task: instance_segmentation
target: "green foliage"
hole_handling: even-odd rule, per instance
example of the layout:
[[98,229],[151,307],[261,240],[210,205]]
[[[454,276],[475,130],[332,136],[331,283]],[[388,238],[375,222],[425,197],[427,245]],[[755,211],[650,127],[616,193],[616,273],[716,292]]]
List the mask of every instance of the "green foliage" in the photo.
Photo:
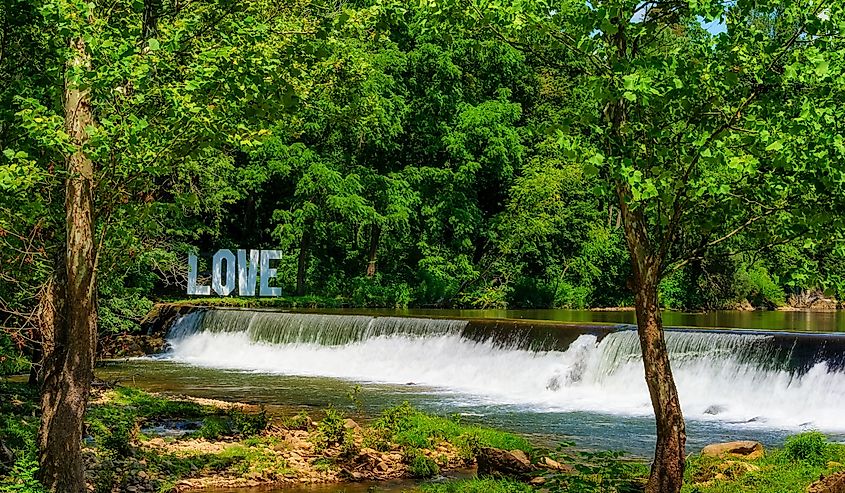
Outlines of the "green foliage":
[[501,479],[477,478],[475,479],[469,479],[440,482],[432,482],[420,484],[420,490],[424,493],[532,493],[534,490],[531,486],[523,482],[513,480]]
[[12,339],[9,334],[0,332],[0,377],[27,372],[30,366],[28,359],[22,353],[19,347],[13,343]]
[[494,447],[509,450],[520,449],[530,454],[533,448],[527,440],[517,435],[493,429],[463,424],[456,420],[424,414],[416,410],[406,403],[386,410],[373,422],[372,428],[379,431],[392,442],[407,448],[419,449],[433,447],[441,440],[455,444],[466,458],[474,458],[480,447]]
[[[746,471],[744,467],[736,467],[737,471],[726,467],[722,460],[707,457],[693,456],[688,460],[683,493],[766,493],[774,491],[786,493],[804,493],[810,484],[818,480],[820,476],[843,470],[842,464],[845,463],[845,445],[827,442],[822,434],[815,432],[809,432],[787,438],[784,448],[768,451],[763,458],[748,462],[758,469]],[[715,475],[723,471],[726,479],[714,480]]]
[[112,453],[117,457],[126,457],[132,454],[132,441],[137,437],[138,429],[136,421],[137,415],[130,409],[122,407],[104,406],[98,406],[94,412],[89,413],[88,420],[88,430],[98,446],[103,450]]
[[429,478],[440,473],[440,469],[437,463],[432,459],[424,454],[419,450],[415,448],[406,448],[403,454],[403,461],[408,465],[408,469],[411,475],[416,478]]
[[830,446],[825,435],[819,432],[807,432],[801,434],[788,437],[784,444],[783,451],[785,457],[794,462],[805,462],[816,465],[825,463],[829,458],[830,454],[828,450]]
[[757,265],[749,268],[740,270],[736,278],[739,291],[745,293],[745,298],[752,302],[756,306],[773,306],[775,307],[784,305],[786,296],[783,288],[770,274],[765,267]]
[[293,430],[305,430],[307,431],[310,427],[312,422],[310,417],[305,411],[301,411],[301,412],[293,416],[288,417],[284,419],[282,424],[286,429]]
[[561,463],[571,465],[578,474],[553,472],[545,476],[547,480],[546,486],[553,492],[562,491],[582,493],[631,493],[642,490],[643,485],[649,471],[648,465],[643,462],[627,458],[624,453],[612,451],[585,451],[574,449],[574,443],[564,443],[559,445],[556,452],[548,454],[554,459]]
[[210,416],[205,418],[204,418],[200,427],[195,433],[194,431],[195,436],[209,440],[216,440],[228,435],[232,432],[230,421],[224,417],[218,416]]
[[326,415],[318,424],[315,431],[311,434],[309,438],[312,442],[318,451],[324,450],[329,447],[335,445],[343,445],[348,437],[345,426],[345,420],[342,413],[332,408],[326,409]]
[[405,283],[397,283],[385,282],[381,274],[377,274],[371,277],[363,276],[359,276],[352,279],[352,290],[350,298],[351,303],[355,306],[364,307],[379,307],[404,308],[408,306],[412,300],[410,287]]
[[263,408],[257,413],[246,413],[235,408],[228,411],[228,415],[232,423],[232,428],[243,437],[250,437],[260,434],[265,431],[269,424],[269,420],[265,409]]
[[24,455],[16,460],[8,474],[4,477],[0,478],[0,489],[5,492],[12,493],[46,493],[46,490],[37,479],[38,463],[33,455]]

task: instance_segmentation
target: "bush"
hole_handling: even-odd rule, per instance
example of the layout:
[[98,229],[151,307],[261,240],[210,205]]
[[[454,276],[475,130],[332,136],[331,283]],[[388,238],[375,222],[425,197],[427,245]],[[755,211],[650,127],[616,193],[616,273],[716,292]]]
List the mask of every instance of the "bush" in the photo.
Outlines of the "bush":
[[345,421],[341,413],[333,409],[329,408],[326,412],[325,418],[318,423],[316,430],[311,436],[310,439],[318,451],[323,450],[332,445],[343,444],[348,435],[345,428]]
[[428,478],[436,475],[440,473],[440,469],[435,461],[422,453],[418,450],[413,448],[405,449],[403,460],[407,465],[412,476],[418,478]]
[[0,479],[0,491],[11,493],[46,493],[46,490],[36,478],[38,469],[38,463],[34,456],[27,455],[18,458],[12,467],[10,473],[6,478]]
[[229,414],[232,429],[244,437],[251,437],[262,433],[267,428],[269,421],[266,410],[262,408],[260,412],[252,414],[243,412],[236,409],[229,410]]
[[759,265],[749,268],[740,269],[737,273],[736,280],[738,286],[741,286],[742,291],[741,296],[749,300],[754,306],[781,306],[785,304],[785,294],[784,290],[765,267]]
[[211,416],[203,419],[201,427],[195,432],[195,436],[209,440],[216,440],[223,436],[227,435],[231,433],[231,428],[228,420],[222,417],[216,416]]
[[378,273],[372,277],[364,276],[360,276],[352,279],[352,290],[351,301],[355,306],[368,307],[406,308],[411,301],[411,291],[409,286],[403,282],[393,282],[382,278],[381,274]]
[[0,376],[4,376],[22,373],[29,371],[30,364],[27,358],[23,355],[21,351],[13,342],[10,336],[4,332],[0,332]]
[[805,462],[811,464],[820,465],[826,462],[829,449],[829,444],[825,435],[819,432],[813,431],[788,437],[785,442],[783,450],[786,457],[793,462]]
[[302,411],[296,415],[284,419],[282,423],[283,427],[289,430],[300,430],[307,431],[311,425],[311,419],[306,412]]
[[131,444],[137,433],[136,416],[130,409],[104,406],[93,409],[90,413],[89,426],[89,432],[99,447],[114,454],[118,457],[126,457],[132,454],[132,448]]

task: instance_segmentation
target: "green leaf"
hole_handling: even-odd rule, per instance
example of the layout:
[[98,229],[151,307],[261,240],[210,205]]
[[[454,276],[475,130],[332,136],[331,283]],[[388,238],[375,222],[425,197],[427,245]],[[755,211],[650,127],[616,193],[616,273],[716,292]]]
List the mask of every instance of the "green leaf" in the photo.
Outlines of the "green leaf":
[[817,76],[824,78],[829,74],[829,62],[825,60],[820,60],[822,61],[817,62],[815,68],[815,72]]
[[780,151],[783,147],[783,145],[781,141],[777,140],[770,144],[764,149],[767,151]]
[[155,51],[159,50],[160,46],[160,44],[158,40],[154,38],[152,38],[148,40],[148,45],[151,51]]

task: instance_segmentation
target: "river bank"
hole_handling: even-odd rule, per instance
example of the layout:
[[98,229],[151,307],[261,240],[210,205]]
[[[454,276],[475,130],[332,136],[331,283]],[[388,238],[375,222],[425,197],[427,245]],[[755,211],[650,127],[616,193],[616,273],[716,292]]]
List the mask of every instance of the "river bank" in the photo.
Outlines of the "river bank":
[[[86,420],[84,452],[89,492],[131,492],[238,491],[245,492],[296,491],[297,485],[328,484],[344,485],[362,481],[373,486],[383,484],[431,493],[469,493],[476,491],[508,493],[542,491],[625,492],[640,491],[648,471],[647,463],[615,452],[587,451],[566,442],[553,451],[539,447],[519,435],[462,423],[460,419],[432,416],[402,404],[360,423],[332,407],[311,414],[275,415],[258,406],[235,402],[156,394],[127,387],[94,391]],[[755,442],[712,446],[688,458],[685,493],[842,491],[837,489],[818,489],[845,485],[845,446],[827,442],[822,434],[808,433],[789,438],[782,449],[765,450]],[[37,416],[34,392],[23,384],[0,382],[0,424],[0,489],[35,493],[41,491],[35,479],[34,444]],[[441,478],[435,483],[418,483],[431,478]]]

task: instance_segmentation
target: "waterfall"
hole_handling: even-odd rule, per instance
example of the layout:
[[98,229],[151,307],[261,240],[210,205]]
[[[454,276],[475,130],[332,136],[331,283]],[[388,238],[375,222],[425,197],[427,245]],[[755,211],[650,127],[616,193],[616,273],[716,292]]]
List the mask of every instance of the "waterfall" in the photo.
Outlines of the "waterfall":
[[[540,330],[514,325],[489,330],[465,320],[283,313],[264,311],[212,310],[187,314],[174,325],[168,337],[172,349],[163,358],[204,366],[290,375],[332,377],[357,381],[396,384],[415,383],[454,399],[549,412],[585,412],[645,416],[651,415],[651,405],[645,384],[637,332],[627,329],[594,334],[554,325]],[[840,410],[845,397],[845,369],[842,364],[844,337],[778,333],[692,330],[668,330],[665,335],[684,412],[689,419],[772,429],[815,428],[832,431],[845,430]],[[543,343],[530,342],[531,336]]]

